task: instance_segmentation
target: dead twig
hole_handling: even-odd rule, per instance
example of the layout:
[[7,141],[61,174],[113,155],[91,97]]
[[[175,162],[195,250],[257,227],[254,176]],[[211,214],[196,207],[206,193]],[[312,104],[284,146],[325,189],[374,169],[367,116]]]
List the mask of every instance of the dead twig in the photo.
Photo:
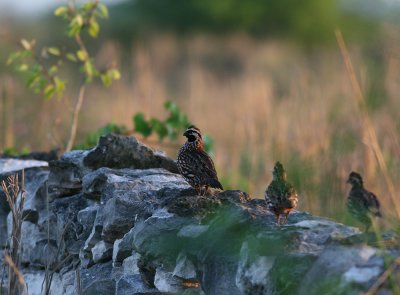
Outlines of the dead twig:
[[21,294],[20,290],[23,285],[23,292],[26,292],[26,286],[21,284],[23,278],[22,274],[18,269],[20,261],[21,249],[21,234],[23,219],[23,209],[25,200],[24,179],[24,170],[22,170],[21,181],[21,186],[19,183],[19,178],[18,174],[7,177],[7,182],[2,181],[1,186],[4,193],[5,193],[6,199],[9,205],[12,217],[12,224],[11,239],[9,247],[9,254],[6,252],[5,262],[9,265],[8,288],[8,295],[17,294]]
[[400,257],[397,257],[391,264],[380,276],[375,282],[368,290],[364,295],[372,295],[376,294],[380,287],[386,282],[389,277],[400,264]]
[[13,292],[14,293],[10,293],[10,289],[9,291],[9,294],[21,294],[22,295],[28,294],[27,291],[26,284],[23,275],[20,271],[16,265],[13,261],[10,255],[6,254],[5,253],[4,261],[12,270],[16,276],[16,277],[18,280],[19,286],[23,288],[22,289],[21,291],[19,288],[14,289]]

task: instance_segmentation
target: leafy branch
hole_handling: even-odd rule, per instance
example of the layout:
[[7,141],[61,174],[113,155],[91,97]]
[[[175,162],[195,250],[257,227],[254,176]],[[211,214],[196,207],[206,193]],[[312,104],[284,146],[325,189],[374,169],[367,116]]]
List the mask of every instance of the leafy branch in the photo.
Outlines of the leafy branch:
[[73,50],[67,50],[66,47],[61,48],[53,46],[37,49],[35,40],[29,41],[23,38],[20,42],[20,50],[11,53],[7,62],[9,64],[14,64],[17,71],[26,74],[27,78],[27,87],[31,89],[36,93],[40,93],[45,99],[51,99],[56,95],[62,97],[66,89],[67,81],[60,77],[60,69],[67,63],[73,63],[78,67],[82,77],[82,83],[79,89],[75,105],[71,113],[72,118],[69,138],[65,148],[66,151],[71,150],[75,141],[80,111],[85,97],[86,86],[91,83],[96,79],[101,80],[104,86],[109,87],[114,80],[120,79],[120,73],[113,62],[106,69],[100,70],[95,66],[93,57],[87,48],[85,41],[84,36],[88,36],[92,38],[96,38],[101,30],[97,19],[105,19],[109,17],[107,7],[98,0],[89,1],[78,7],[74,1],[70,0],[67,5],[58,7],[54,12],[56,16],[61,18],[67,23],[67,30],[66,35],[72,44]]

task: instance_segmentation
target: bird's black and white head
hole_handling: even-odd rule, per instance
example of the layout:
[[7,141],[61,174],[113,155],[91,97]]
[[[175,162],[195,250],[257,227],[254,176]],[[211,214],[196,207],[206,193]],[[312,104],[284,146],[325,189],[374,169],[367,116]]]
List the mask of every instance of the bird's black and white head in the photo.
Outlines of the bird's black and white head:
[[186,131],[182,134],[188,139],[188,142],[200,142],[202,141],[202,137],[200,129],[199,129],[193,125],[189,127],[188,127]]
[[286,180],[287,177],[286,172],[282,164],[278,161],[279,162],[276,162],[272,172],[274,181],[275,180]]
[[348,183],[352,185],[352,187],[363,187],[363,180],[360,174],[356,172],[352,171],[349,175],[347,182]]

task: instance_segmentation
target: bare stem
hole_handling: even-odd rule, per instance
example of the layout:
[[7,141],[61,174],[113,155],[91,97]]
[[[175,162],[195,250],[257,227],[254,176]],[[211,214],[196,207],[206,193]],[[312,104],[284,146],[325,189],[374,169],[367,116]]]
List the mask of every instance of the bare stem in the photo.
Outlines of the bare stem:
[[78,98],[74,108],[72,121],[70,133],[70,136],[65,150],[69,152],[72,148],[75,141],[78,123],[79,115],[83,102],[84,98],[86,85],[82,84],[80,88]]

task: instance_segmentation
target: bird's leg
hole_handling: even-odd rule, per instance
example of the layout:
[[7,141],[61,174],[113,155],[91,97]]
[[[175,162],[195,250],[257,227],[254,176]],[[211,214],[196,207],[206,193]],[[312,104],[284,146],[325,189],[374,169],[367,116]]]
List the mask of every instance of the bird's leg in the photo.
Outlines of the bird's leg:
[[280,214],[276,214],[277,218],[277,225],[280,226]]
[[207,188],[202,186],[201,184],[200,186],[200,192],[201,190],[200,196],[205,196]]
[[283,224],[285,225],[289,214],[289,212],[287,212],[286,214],[285,212]]
[[206,196],[209,191],[209,187],[206,185],[205,184],[204,196]]
[[197,195],[201,195],[201,186],[196,186],[195,189],[197,193]]

